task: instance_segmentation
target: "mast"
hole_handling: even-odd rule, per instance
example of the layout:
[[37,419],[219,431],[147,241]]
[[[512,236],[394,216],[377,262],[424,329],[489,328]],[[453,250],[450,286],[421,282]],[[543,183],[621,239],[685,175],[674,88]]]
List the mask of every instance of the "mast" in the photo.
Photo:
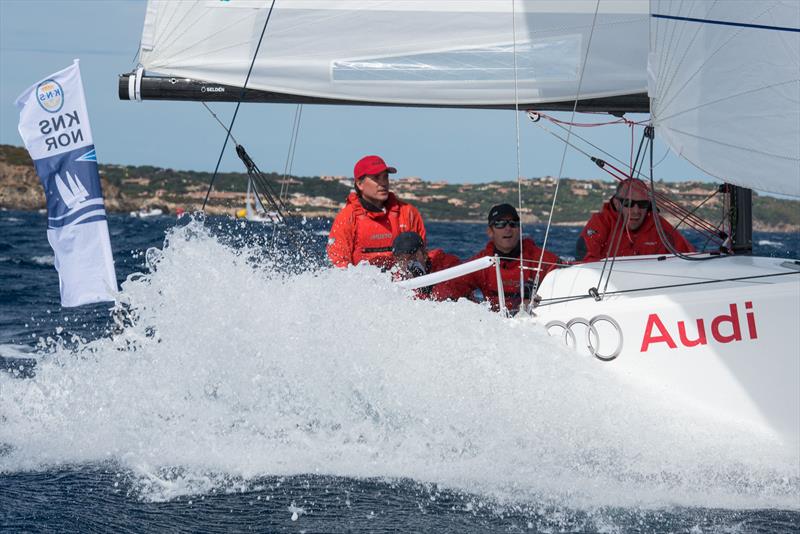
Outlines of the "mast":
[[752,190],[747,188],[730,184],[725,184],[729,195],[730,203],[730,214],[729,212],[732,233],[731,240],[731,244],[734,254],[751,255],[753,246],[752,241]]

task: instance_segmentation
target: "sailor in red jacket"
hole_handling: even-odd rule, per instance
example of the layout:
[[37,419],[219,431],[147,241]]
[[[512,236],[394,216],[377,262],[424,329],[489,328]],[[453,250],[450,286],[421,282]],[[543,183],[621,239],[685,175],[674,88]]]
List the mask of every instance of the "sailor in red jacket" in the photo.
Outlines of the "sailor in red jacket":
[[[394,257],[397,278],[402,279],[413,278],[440,271],[460,264],[461,260],[456,256],[447,253],[440,249],[428,250],[419,234],[415,232],[403,232],[394,240],[392,252]],[[435,285],[422,288],[416,290],[417,297],[425,299],[430,298],[437,300],[455,300],[468,294],[454,293],[452,288],[446,281]]]
[[[576,244],[576,260],[584,262],[598,261],[611,256],[627,256],[670,253],[660,238],[656,227],[646,184],[639,179],[629,179],[619,183],[616,193],[609,202],[605,203],[601,211],[593,214],[581,233]],[[674,248],[679,252],[694,252],[695,250],[681,234],[659,215],[661,227]]]
[[[546,250],[542,251],[529,237],[522,240],[522,253],[524,269],[524,278],[522,291],[520,287],[520,219],[515,208],[509,204],[501,204],[493,207],[489,212],[487,234],[490,240],[484,249],[472,257],[469,261],[486,256],[498,255],[500,259],[500,268],[506,307],[511,313],[515,313],[531,296],[540,256],[542,260],[540,280],[550,271],[558,266],[562,262],[558,256]],[[480,289],[484,296],[490,303],[494,311],[499,311],[499,293],[495,268],[487,268],[450,281],[452,293],[470,293],[476,289]]]
[[336,217],[329,234],[327,253],[334,266],[343,267],[365,261],[381,267],[390,267],[392,262],[392,242],[399,234],[406,231],[416,231],[425,241],[426,233],[422,218],[417,209],[399,199],[389,191],[389,174],[397,172],[395,168],[387,166],[382,158],[373,155],[364,157],[357,162],[354,169],[354,184],[355,192],[349,195],[345,205]]

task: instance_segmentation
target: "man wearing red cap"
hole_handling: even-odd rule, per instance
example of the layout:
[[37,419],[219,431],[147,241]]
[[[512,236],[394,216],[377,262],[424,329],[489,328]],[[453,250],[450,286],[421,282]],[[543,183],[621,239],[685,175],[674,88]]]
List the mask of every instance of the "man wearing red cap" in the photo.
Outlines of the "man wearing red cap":
[[387,267],[392,265],[392,245],[394,240],[400,233],[408,231],[416,232],[425,241],[426,233],[421,215],[416,208],[398,199],[389,189],[389,175],[397,172],[395,168],[387,166],[383,159],[374,155],[362,157],[356,164],[354,170],[354,192],[349,195],[345,205],[334,220],[328,239],[327,253],[334,266],[341,267],[358,264],[365,261],[378,266]]

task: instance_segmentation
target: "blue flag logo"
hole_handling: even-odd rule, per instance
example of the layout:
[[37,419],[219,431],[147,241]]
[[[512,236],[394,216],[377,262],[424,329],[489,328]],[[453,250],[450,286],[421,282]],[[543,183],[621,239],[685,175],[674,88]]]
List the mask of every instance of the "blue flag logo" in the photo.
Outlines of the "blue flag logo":
[[30,154],[44,189],[47,205],[48,225],[47,238],[55,253],[55,267],[59,275],[62,306],[76,306],[89,303],[113,300],[117,286],[95,149],[92,138],[78,62],[76,59],[71,66],[47,77],[27,89],[15,102],[20,112],[19,132]]
[[54,113],[60,111],[63,106],[64,100],[64,94],[62,86],[54,80],[49,79],[40,83],[36,88],[36,97],[39,104],[46,112]]

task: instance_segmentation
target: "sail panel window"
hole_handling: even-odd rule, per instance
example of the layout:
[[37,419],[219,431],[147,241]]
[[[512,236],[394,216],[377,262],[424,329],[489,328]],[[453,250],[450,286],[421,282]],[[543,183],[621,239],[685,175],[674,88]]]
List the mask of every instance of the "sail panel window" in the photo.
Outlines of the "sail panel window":
[[[399,82],[514,81],[514,46],[509,43],[474,48],[386,57],[376,57],[353,60],[337,60],[332,62],[332,82],[357,82],[386,81]],[[516,50],[517,77],[520,81],[553,82],[573,81],[577,79],[579,71],[581,44],[581,34],[517,43]]]

